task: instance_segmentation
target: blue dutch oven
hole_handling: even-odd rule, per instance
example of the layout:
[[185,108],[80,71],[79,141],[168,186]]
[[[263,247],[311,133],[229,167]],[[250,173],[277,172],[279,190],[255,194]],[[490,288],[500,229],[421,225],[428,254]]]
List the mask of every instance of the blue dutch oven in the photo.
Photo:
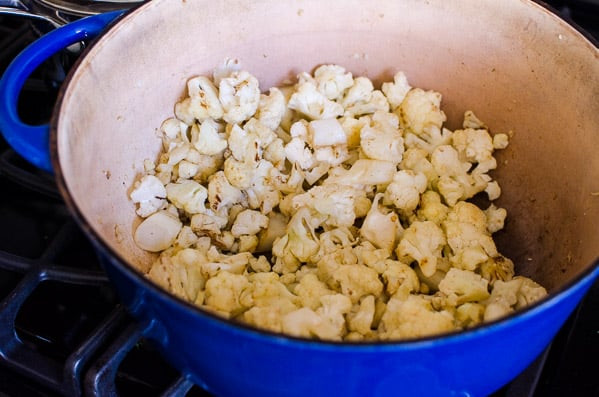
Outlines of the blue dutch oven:
[[[193,381],[219,396],[337,396],[483,396],[495,391],[522,371],[543,351],[599,274],[596,257],[599,252],[599,198],[592,194],[599,189],[599,72],[599,53],[594,43],[538,4],[522,0],[335,1],[194,1],[154,0],[128,13],[114,12],[85,18],[53,31],[32,44],[9,66],[0,83],[0,129],[11,146],[31,163],[54,174],[65,201],[98,252],[107,273],[123,301],[167,359]],[[510,146],[497,157],[501,166],[495,175],[504,189],[499,204],[508,209],[507,229],[497,234],[499,249],[516,262],[517,271],[540,282],[551,292],[546,298],[506,318],[460,332],[397,342],[361,343],[324,342],[290,337],[263,331],[217,317],[168,294],[143,277],[154,257],[134,246],[132,231],[139,222],[127,194],[143,169],[143,159],[157,157],[162,145],[154,130],[171,115],[189,77],[209,72],[226,57],[236,57],[260,79],[262,88],[276,85],[301,70],[310,70],[321,63],[338,63],[359,75],[368,75],[377,83],[403,69],[413,85],[442,92],[449,125],[455,127],[463,111],[470,108],[496,132],[514,131]],[[20,122],[16,108],[20,90],[28,75],[46,58],[72,43],[98,36],[72,70],[62,88],[50,126],[29,126]]]

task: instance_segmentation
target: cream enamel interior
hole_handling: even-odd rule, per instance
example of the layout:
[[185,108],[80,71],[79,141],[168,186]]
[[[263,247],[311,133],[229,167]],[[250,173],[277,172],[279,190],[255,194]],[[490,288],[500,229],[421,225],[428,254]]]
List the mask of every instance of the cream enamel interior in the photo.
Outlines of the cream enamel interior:
[[508,209],[507,229],[497,234],[500,251],[515,260],[518,271],[554,290],[580,273],[599,255],[599,198],[593,192],[599,191],[599,78],[599,57],[597,48],[541,6],[521,0],[407,0],[261,1],[243,0],[226,2],[153,0],[121,20],[98,41],[72,75],[61,102],[56,126],[58,159],[68,189],[76,206],[103,241],[138,269],[145,270],[153,258],[136,247],[131,235],[138,222],[128,194],[143,168],[143,159],[155,159],[162,147],[157,131],[162,121],[173,115],[173,106],[183,92],[188,77],[208,73],[226,57],[237,57],[245,68],[257,76],[264,90],[322,63],[340,63],[356,75],[367,75],[378,83],[403,69],[413,86],[434,89],[443,94],[443,107],[452,129],[458,126],[464,111],[470,108],[496,132],[514,131],[510,146],[499,154],[500,170],[494,173],[504,192],[498,204]]

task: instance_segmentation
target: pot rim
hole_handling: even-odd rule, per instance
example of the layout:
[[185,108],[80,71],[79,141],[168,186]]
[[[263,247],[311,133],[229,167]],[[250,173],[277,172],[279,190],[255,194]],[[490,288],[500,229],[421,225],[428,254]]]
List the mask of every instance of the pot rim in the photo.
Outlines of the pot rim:
[[[441,333],[428,336],[398,340],[366,341],[341,341],[323,340],[292,336],[255,327],[239,321],[227,319],[209,311],[201,308],[170,293],[148,279],[131,265],[115,250],[110,247],[95,231],[75,202],[69,192],[64,175],[60,167],[57,138],[59,120],[65,93],[76,71],[93,48],[110,32],[117,26],[124,24],[152,2],[147,2],[133,7],[107,26],[85,49],[71,68],[60,88],[50,122],[50,149],[51,161],[58,189],[70,212],[79,226],[98,251],[112,259],[111,263],[122,273],[149,291],[162,302],[183,310],[193,316],[202,318],[221,328],[225,328],[230,332],[275,343],[301,346],[325,350],[356,349],[361,351],[400,350],[411,350],[442,343],[463,341],[465,339],[473,339],[485,333],[512,327],[517,323],[533,317],[556,304],[567,295],[572,294],[585,282],[590,282],[599,277],[599,256],[582,272],[576,277],[536,302],[498,319],[481,323],[471,328]],[[599,41],[579,26],[574,21],[563,19],[554,8],[540,0],[519,0],[531,7],[536,6],[543,12],[549,13],[555,20],[566,28],[575,30],[578,35],[589,42],[599,51]]]

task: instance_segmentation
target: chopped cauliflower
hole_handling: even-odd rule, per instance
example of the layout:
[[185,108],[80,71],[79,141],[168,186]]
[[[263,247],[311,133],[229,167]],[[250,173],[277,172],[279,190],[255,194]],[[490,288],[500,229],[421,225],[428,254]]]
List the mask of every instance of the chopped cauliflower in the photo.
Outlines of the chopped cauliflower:
[[258,80],[246,71],[233,71],[229,76],[221,79],[219,85],[219,97],[224,113],[222,117],[226,122],[233,124],[241,123],[254,115],[258,107],[260,100],[260,93]]
[[510,134],[491,134],[490,129],[470,111],[465,112],[461,129],[452,131],[445,127],[440,93],[411,87],[404,73],[398,71],[392,80],[377,87],[365,76],[355,76],[340,65],[322,64],[311,73],[299,72],[296,82],[261,93],[258,80],[242,68],[237,59],[227,59],[209,76],[195,76],[187,81],[186,97],[175,104],[174,115],[160,125],[162,153],[154,160],[144,160],[142,174],[129,195],[141,220],[132,237],[141,249],[158,254],[145,276],[167,291],[207,311],[263,329],[299,337],[341,341],[372,341],[422,337],[463,329],[507,315],[544,297],[546,290],[528,278],[516,275],[513,262],[499,252],[491,235],[504,227],[507,211],[490,203],[485,211],[467,200],[484,191],[491,202],[501,195],[500,185],[487,173],[498,166],[494,151],[508,147]]
[[130,197],[133,202],[138,204],[137,214],[142,217],[146,218],[157,211],[166,207],[167,203],[166,199],[167,195],[167,192],[162,182],[156,177],[152,175],[145,175],[140,181],[136,183],[135,188],[131,193]]

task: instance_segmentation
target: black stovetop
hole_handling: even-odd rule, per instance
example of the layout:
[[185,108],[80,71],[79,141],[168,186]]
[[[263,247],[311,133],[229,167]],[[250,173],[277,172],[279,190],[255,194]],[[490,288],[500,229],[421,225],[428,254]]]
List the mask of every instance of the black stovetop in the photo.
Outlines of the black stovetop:
[[[149,342],[139,337],[135,323],[121,306],[99,264],[93,249],[71,218],[56,190],[52,177],[33,168],[10,149],[0,136],[0,327],[0,395],[15,396],[103,395],[112,392],[125,396],[206,396],[206,392],[188,382],[159,355]],[[588,362],[599,354],[599,281],[592,288],[549,347],[527,370],[492,396],[524,397],[557,396],[599,396],[599,378],[596,366]],[[61,79],[77,55],[65,51],[43,64],[28,81],[20,98],[19,110],[23,119],[32,124],[48,121]],[[30,21],[20,18],[0,15],[0,74],[17,53],[37,37]],[[548,2],[566,19],[573,21],[599,39],[599,0],[564,0]]]

